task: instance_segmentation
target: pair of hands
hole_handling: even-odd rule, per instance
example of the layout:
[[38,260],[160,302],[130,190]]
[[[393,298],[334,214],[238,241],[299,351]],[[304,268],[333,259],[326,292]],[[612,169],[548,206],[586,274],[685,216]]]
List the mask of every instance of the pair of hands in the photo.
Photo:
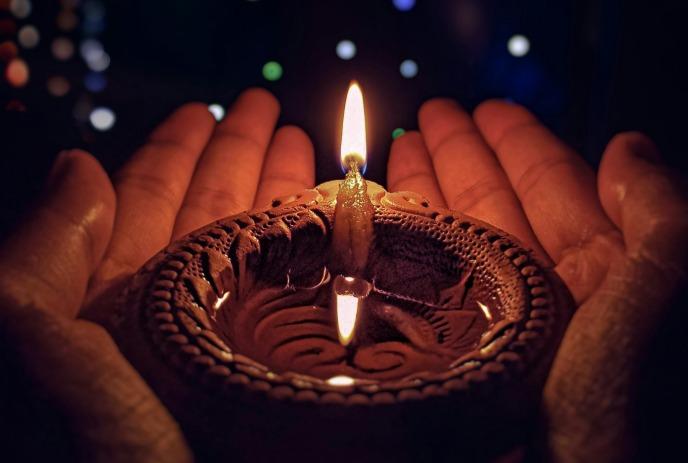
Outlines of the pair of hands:
[[[0,249],[0,338],[9,364],[26,378],[31,398],[39,398],[66,430],[78,457],[90,461],[189,461],[193,457],[177,424],[99,325],[80,317],[115,290],[152,255],[175,239],[212,221],[269,202],[271,198],[314,187],[314,152],[307,134],[295,127],[275,128],[280,104],[265,90],[250,89],[238,98],[223,121],[217,124],[203,104],[188,104],[179,109],[157,128],[146,143],[111,181],[94,157],[80,151],[61,152],[51,173],[43,200]],[[388,189],[417,191],[436,205],[458,210],[495,225],[520,238],[556,270],[574,296],[578,307],[555,359],[544,391],[543,414],[545,447],[555,461],[620,461],[632,453],[629,423],[637,367],[667,309],[667,304],[685,275],[687,254],[683,238],[688,230],[688,204],[681,190],[661,165],[654,145],[644,136],[633,132],[616,136],[607,147],[597,174],[575,153],[520,106],[493,100],[479,106],[472,117],[451,100],[435,99],[424,104],[419,113],[420,132],[411,132],[393,141],[388,166]]]

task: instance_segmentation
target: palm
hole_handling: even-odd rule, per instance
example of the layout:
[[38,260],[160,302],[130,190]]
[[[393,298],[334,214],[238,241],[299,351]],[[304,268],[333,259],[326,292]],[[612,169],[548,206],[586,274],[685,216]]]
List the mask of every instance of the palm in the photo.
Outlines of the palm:
[[[216,124],[202,104],[187,105],[168,118],[114,178],[114,188],[98,163],[84,152],[71,152],[61,157],[51,177],[51,186],[42,205],[0,249],[0,335],[38,394],[67,416],[79,456],[88,461],[189,461],[192,457],[175,422],[99,325],[77,317],[106,318],[113,296],[130,275],[168,242],[213,220],[268,202],[271,198],[314,186],[314,150],[306,135],[294,126],[274,131],[279,109],[275,99],[262,90],[249,90],[240,97],[221,124]],[[609,442],[592,439],[598,426],[624,422],[625,404],[608,400],[620,389],[626,388],[634,371],[628,364],[642,353],[685,259],[685,249],[675,246],[686,232],[686,204],[659,168],[632,155],[633,147],[652,152],[649,142],[637,135],[617,139],[606,151],[596,186],[594,173],[571,151],[519,106],[488,102],[477,111],[476,121],[448,100],[434,100],[420,110],[420,133],[410,133],[394,141],[389,164],[389,189],[418,191],[436,204],[459,210],[498,226],[520,238],[554,266],[580,305],[558,353],[545,392],[550,447],[557,458],[575,460],[577,448],[591,448],[597,458],[610,448],[620,454],[612,434]],[[647,278],[651,289],[633,284]]]
[[[274,132],[280,107],[274,97],[262,90],[244,91],[223,121],[217,125],[204,104],[192,104],[182,107],[156,129],[148,141],[114,178],[114,188],[98,163],[84,152],[68,152],[57,161],[44,203],[1,248],[0,271],[0,333],[35,388],[31,396],[47,397],[55,409],[68,416],[70,440],[78,443],[77,453],[86,461],[190,461],[192,457],[177,424],[119,351],[107,333],[97,324],[76,316],[102,320],[110,315],[113,299],[127,278],[149,258],[175,238],[219,218],[268,202],[272,198],[314,186],[314,152],[308,137],[297,127],[284,127]],[[50,450],[37,448],[39,454]]]
[[546,384],[543,407],[547,426],[548,450],[557,461],[578,461],[594,455],[601,461],[624,459],[633,451],[628,447],[629,395],[637,363],[645,351],[682,272],[687,249],[675,246],[686,231],[686,203],[663,170],[652,163],[658,158],[651,141],[639,134],[618,135],[606,149],[598,176],[582,159],[520,106],[498,101],[487,102],[478,107],[473,118],[450,100],[437,99],[424,104],[419,113],[420,133],[412,132],[393,142],[388,168],[388,183],[391,191],[408,190],[424,194],[430,201],[489,222],[520,238],[547,262],[552,264],[575,298],[578,309],[567,330]]

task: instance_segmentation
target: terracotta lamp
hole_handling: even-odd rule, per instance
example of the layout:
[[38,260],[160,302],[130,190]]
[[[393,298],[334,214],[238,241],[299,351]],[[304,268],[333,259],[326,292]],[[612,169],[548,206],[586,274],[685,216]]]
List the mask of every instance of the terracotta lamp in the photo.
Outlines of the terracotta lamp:
[[126,293],[114,334],[121,348],[177,418],[198,457],[234,461],[417,461],[421,459],[467,461],[503,454],[523,439],[537,410],[543,380],[571,310],[570,296],[558,278],[513,236],[459,212],[434,207],[412,191],[390,193],[376,183],[365,181],[358,170],[365,164],[365,124],[361,91],[354,83],[347,98],[342,139],[342,163],[347,171],[344,181],[330,181],[295,195],[276,199],[270,205],[214,222],[174,243],[150,260],[135,276]]

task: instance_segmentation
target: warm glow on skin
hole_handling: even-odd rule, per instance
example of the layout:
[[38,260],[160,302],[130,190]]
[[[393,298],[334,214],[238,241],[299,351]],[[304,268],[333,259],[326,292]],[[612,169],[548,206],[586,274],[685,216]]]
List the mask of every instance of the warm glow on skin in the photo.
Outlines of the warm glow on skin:
[[356,296],[350,295],[341,295],[337,294],[336,297],[337,319],[337,324],[340,343],[345,346],[349,344],[353,336],[359,305],[359,300]]
[[366,141],[365,116],[364,110],[363,95],[358,83],[354,81],[350,86],[347,95],[345,106],[343,122],[341,146],[341,162],[347,170],[351,161],[356,161],[361,168],[365,163],[367,154]]

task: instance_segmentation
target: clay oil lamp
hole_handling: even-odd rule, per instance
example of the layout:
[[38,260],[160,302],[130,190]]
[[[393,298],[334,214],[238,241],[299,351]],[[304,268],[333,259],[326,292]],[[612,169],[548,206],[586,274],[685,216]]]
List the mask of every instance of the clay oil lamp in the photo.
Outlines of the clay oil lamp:
[[360,172],[366,161],[365,120],[361,88],[353,83],[346,100],[340,159],[347,175],[292,196],[274,199],[270,205],[213,222],[159,252],[135,275],[124,296],[114,333],[117,343],[180,423],[199,460],[242,461],[472,461],[501,454],[523,439],[537,408],[544,378],[570,312],[570,296],[557,277],[511,235],[459,212],[437,208],[414,192],[387,192],[382,186],[364,179]]

